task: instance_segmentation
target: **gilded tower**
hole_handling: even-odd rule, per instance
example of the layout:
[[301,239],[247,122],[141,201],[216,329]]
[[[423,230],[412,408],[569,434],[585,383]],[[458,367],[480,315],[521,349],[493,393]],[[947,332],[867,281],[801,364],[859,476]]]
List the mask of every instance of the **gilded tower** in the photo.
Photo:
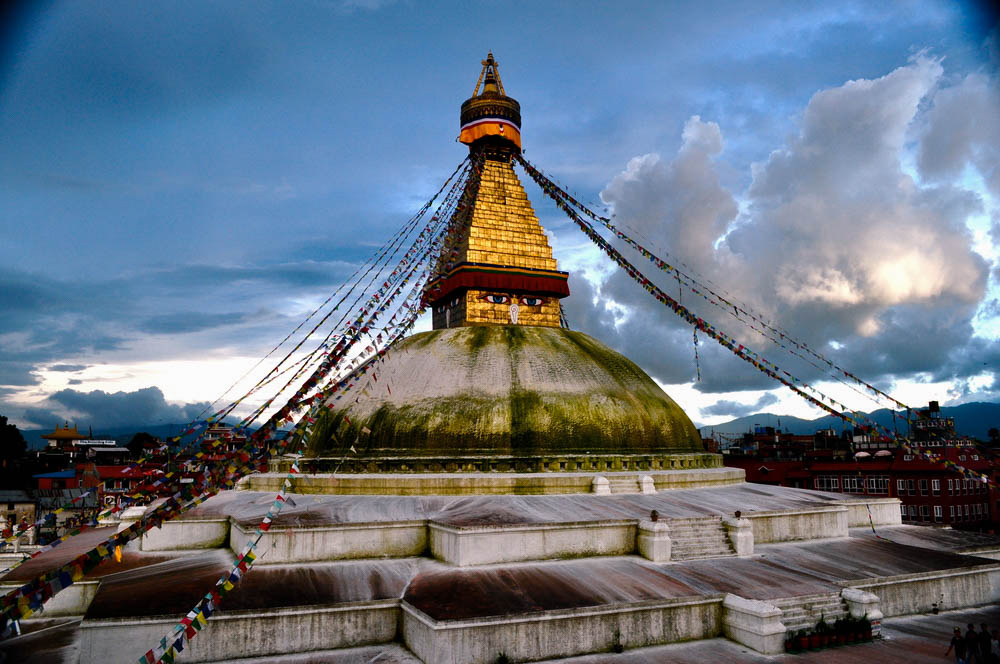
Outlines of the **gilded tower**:
[[466,193],[472,201],[466,207],[458,242],[439,263],[438,272],[428,287],[427,300],[433,308],[433,329],[481,325],[517,325],[560,327],[559,299],[569,294],[567,272],[560,272],[540,223],[513,168],[513,156],[521,151],[520,105],[505,93],[496,63],[491,52],[485,60],[472,97],[462,104],[460,141],[468,145],[478,172]]

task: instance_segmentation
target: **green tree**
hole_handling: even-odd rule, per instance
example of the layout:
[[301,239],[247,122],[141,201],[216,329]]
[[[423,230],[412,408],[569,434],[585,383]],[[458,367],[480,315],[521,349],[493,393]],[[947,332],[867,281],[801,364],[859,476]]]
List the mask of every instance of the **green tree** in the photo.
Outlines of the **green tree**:
[[27,444],[17,426],[8,422],[7,416],[0,416],[0,462],[3,468],[7,468],[14,461],[21,458],[25,455],[27,448]]

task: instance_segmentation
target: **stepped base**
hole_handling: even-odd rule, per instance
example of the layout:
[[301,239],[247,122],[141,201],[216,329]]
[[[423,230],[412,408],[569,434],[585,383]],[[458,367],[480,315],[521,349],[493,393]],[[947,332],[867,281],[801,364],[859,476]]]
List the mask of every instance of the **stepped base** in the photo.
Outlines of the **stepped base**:
[[[310,473],[308,460],[300,464],[303,473],[292,479],[294,493],[337,495],[515,495],[584,494],[592,492],[595,478],[604,476],[613,488],[610,493],[641,493],[642,478],[650,477],[656,491],[736,485],[744,483],[745,473],[742,469],[691,466],[687,469],[635,471],[596,470],[592,472],[445,472],[439,471],[379,474]],[[240,483],[239,489],[258,491],[278,491],[287,474],[279,472],[250,475]],[[690,457],[712,455],[672,455]]]
[[[648,494],[505,496],[345,496],[295,495],[260,542],[257,564],[185,654],[185,661],[222,661],[250,657],[266,658],[390,643],[401,638],[415,658],[425,661],[494,662],[500,652],[523,661],[607,651],[617,639],[627,649],[725,634],[747,647],[771,653],[786,627],[818,621],[817,608],[830,623],[843,608],[832,600],[843,593],[850,607],[879,607],[886,616],[1000,601],[1000,562],[950,552],[947,537],[938,551],[869,537],[868,508],[877,531],[901,537],[915,527],[898,526],[898,501],[861,501],[833,494],[742,484]],[[128,548],[123,563],[106,562],[89,581],[100,584],[78,629],[79,663],[133,661],[165,635],[233,562],[231,547],[238,549],[273,503],[273,494],[237,491],[219,494],[143,542],[143,549]],[[657,563],[637,555],[640,529],[673,537],[678,555]],[[736,527],[789,541],[757,545],[752,556],[736,557],[726,542]],[[77,555],[59,547],[17,569],[3,583],[14,585],[53,557]],[[183,546],[187,519],[191,528],[191,547],[210,546],[222,536],[225,548],[152,552],[149,548]],[[735,525],[732,513],[739,508],[745,518]],[[847,531],[854,523],[867,525],[867,530]],[[649,517],[653,509],[660,514],[655,526]],[[841,531],[821,530],[832,521]]]

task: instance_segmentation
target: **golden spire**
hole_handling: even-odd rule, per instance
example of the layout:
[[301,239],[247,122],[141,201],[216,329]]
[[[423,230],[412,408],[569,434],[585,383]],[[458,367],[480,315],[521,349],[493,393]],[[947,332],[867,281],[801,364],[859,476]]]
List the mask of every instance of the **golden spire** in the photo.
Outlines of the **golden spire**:
[[488,92],[495,92],[499,91],[499,94],[505,96],[505,93],[498,69],[498,64],[495,60],[492,52],[489,52],[487,58],[480,62],[483,66],[473,94],[474,97],[479,95],[479,88],[483,81],[485,75],[486,85],[484,88],[484,94]]
[[466,215],[456,246],[440,262],[437,275],[428,288],[426,298],[433,308],[433,329],[472,325],[519,325],[560,327],[559,299],[568,295],[567,273],[558,271],[548,240],[513,168],[513,155],[520,151],[520,108],[517,101],[505,95],[493,54],[489,53],[483,65],[473,96],[462,104],[462,132],[460,140],[481,156],[471,206],[462,213]]

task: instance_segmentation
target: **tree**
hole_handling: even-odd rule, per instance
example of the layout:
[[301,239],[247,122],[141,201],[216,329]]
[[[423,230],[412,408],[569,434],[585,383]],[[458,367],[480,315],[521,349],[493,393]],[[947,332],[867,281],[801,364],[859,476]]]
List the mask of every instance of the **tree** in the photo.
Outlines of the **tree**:
[[126,446],[133,458],[141,457],[144,446],[149,443],[158,445],[160,440],[147,432],[138,432],[133,437],[129,443]]
[[27,448],[27,444],[17,426],[8,422],[7,416],[0,416],[0,462],[3,468],[7,468],[14,461],[21,458],[25,455]]

